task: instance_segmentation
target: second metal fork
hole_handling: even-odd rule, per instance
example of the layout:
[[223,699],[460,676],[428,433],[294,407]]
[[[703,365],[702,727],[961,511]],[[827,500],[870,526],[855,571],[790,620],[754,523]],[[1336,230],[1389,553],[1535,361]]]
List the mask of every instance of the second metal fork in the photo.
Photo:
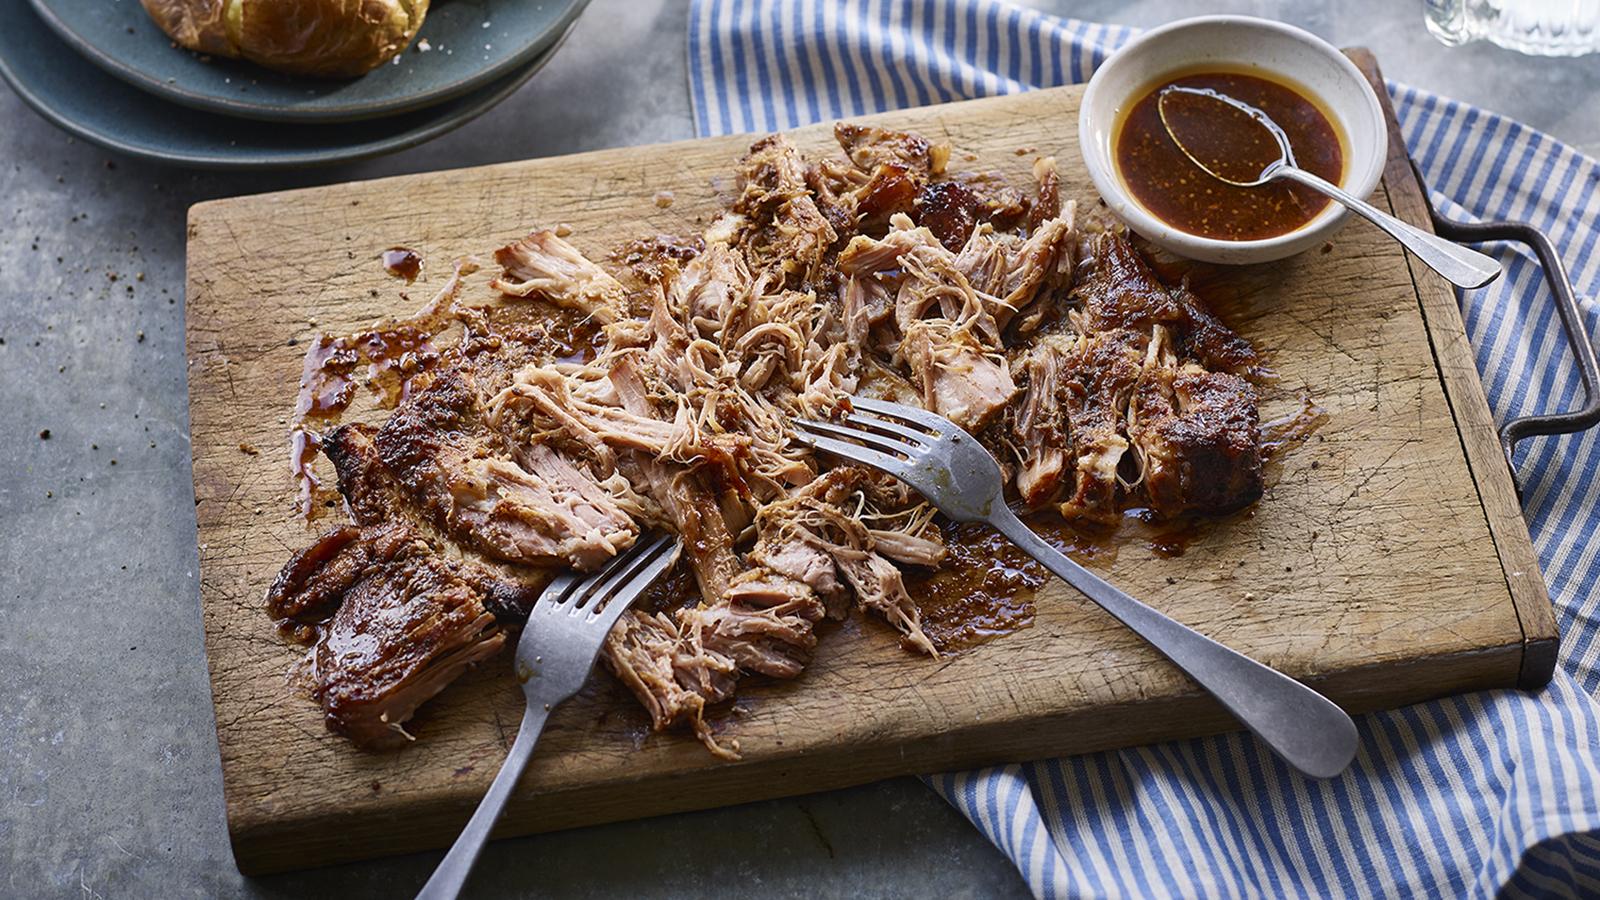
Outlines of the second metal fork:
[[917,408],[882,401],[852,397],[855,412],[846,417],[846,425],[810,420],[795,421],[798,439],[814,448],[885,471],[916,489],[948,517],[957,522],[984,521],[1162,652],[1210,693],[1289,764],[1313,777],[1331,777],[1343,771],[1354,757],[1359,738],[1350,716],[1316,691],[1173,620],[1093,574],[1040,538],[1010,510],[1004,499],[1002,474],[996,460],[974,437],[949,420]]
[[521,725],[502,768],[464,830],[417,897],[421,900],[440,900],[457,897],[528,761],[552,709],[582,689],[606,636],[626,609],[675,562],[681,545],[674,536],[641,537],[631,550],[618,556],[600,570],[587,576],[568,572],[554,578],[534,604],[516,650],[515,671],[528,701]]

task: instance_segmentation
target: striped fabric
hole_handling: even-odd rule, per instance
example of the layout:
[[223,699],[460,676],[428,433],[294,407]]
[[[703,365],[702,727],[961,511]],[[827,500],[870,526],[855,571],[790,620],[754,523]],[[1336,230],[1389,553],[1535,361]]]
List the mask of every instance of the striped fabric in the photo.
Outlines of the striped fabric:
[[[1293,774],[1249,735],[1239,734],[926,778],[1012,859],[1037,896],[1229,897],[1600,896],[1600,599],[1594,588],[1600,568],[1600,431],[1524,442],[1516,463],[1528,522],[1555,600],[1563,636],[1561,667],[1549,688],[1535,693],[1496,690],[1361,717],[1362,748],[1350,772],[1320,783]],[[835,3],[812,0],[694,0],[688,37],[692,95],[701,134],[776,130],[829,119],[1083,80],[1132,30],[1059,19],[991,0]],[[1452,217],[1526,219],[1552,235],[1572,273],[1591,335],[1600,334],[1600,224],[1600,164],[1514,121],[1407,87],[1390,86],[1404,134],[1440,209]],[[1460,297],[1467,327],[1494,412],[1500,417],[1571,407],[1583,394],[1535,260],[1519,246],[1490,246],[1508,268],[1496,285]]]

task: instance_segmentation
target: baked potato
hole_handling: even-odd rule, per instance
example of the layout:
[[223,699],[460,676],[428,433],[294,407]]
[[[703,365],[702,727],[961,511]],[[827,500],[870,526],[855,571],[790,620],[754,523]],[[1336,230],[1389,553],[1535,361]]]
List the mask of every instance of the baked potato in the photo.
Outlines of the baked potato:
[[430,0],[140,0],[157,25],[179,45],[203,54],[246,59],[271,69],[292,74],[326,78],[351,78],[364,74],[401,52],[419,31]]

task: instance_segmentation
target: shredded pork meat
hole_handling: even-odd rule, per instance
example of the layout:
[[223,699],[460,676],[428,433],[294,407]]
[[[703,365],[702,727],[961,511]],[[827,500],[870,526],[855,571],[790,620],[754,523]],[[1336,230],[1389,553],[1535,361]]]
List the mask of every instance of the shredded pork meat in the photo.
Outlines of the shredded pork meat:
[[629,244],[626,270],[609,271],[551,230],[538,230],[494,252],[500,270],[489,284],[504,303],[548,303],[602,330],[591,353],[557,353],[490,332],[486,317],[449,295],[470,336],[411,384],[383,426],[344,425],[321,436],[353,524],[335,528],[287,563],[267,599],[272,616],[314,633],[312,689],[332,729],[369,748],[402,744],[412,711],[467,668],[499,651],[555,566],[591,571],[634,544],[642,528],[667,528],[682,537],[695,596],[628,612],[607,639],[600,657],[661,728],[689,727],[714,754],[736,758],[739,744],[717,734],[710,715],[746,678],[797,679],[817,652],[823,625],[860,608],[890,625],[908,650],[938,656],[901,570],[944,565],[947,550],[933,510],[901,483],[815,454],[791,438],[794,417],[840,417],[861,388],[920,404],[1009,451],[1019,501],[1094,522],[1112,521],[1133,501],[1170,516],[1225,512],[1261,494],[1259,425],[1248,375],[1261,361],[1185,287],[1166,287],[1117,229],[1086,235],[1051,158],[1036,160],[1031,195],[992,173],[947,172],[951,149],[914,134],[841,123],[833,132],[843,155],[810,158],[781,134],[757,140],[736,168],[736,198],[701,236]]
[[491,286],[507,294],[520,297],[536,295],[557,305],[584,313],[604,323],[615,322],[625,316],[625,291],[616,278],[583,256],[578,250],[549,230],[539,230],[496,251],[495,259],[503,268],[501,275],[492,281]]

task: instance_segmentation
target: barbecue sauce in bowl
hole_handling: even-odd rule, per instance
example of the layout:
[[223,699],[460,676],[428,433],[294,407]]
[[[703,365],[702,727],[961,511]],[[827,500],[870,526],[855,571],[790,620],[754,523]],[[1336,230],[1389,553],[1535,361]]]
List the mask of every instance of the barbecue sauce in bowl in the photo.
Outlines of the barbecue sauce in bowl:
[[[1116,169],[1134,199],[1156,218],[1191,235],[1219,240],[1246,241],[1278,237],[1306,225],[1332,201],[1307,187],[1281,181],[1253,187],[1232,186],[1214,178],[1187,157],[1171,137],[1163,123],[1158,105],[1161,90],[1171,85],[1212,89],[1262,110],[1285,131],[1300,167],[1335,184],[1341,184],[1345,166],[1344,139],[1324,109],[1302,89],[1254,74],[1207,70],[1164,77],[1148,89],[1126,112],[1117,127],[1113,150]],[[1203,147],[1205,158],[1225,174],[1244,172],[1247,181],[1279,154],[1268,131],[1247,116],[1220,103],[1202,100],[1175,107],[1168,99],[1168,120],[1191,147]]]

